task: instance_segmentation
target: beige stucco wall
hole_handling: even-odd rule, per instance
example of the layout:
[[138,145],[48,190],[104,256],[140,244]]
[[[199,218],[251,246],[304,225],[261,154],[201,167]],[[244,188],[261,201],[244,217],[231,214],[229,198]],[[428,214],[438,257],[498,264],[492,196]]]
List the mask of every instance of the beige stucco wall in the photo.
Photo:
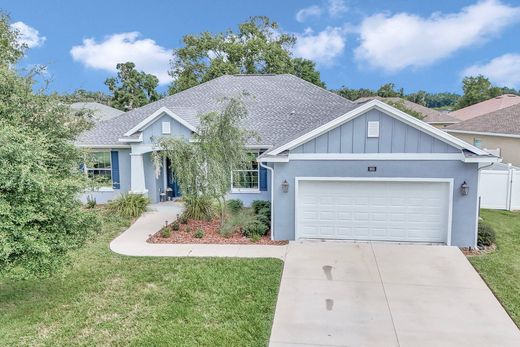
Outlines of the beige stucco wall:
[[511,138],[495,136],[489,136],[483,135],[471,134],[449,133],[469,143],[470,144],[474,144],[474,139],[480,139],[481,143],[481,148],[493,149],[500,148],[501,150],[501,155],[503,159],[503,163],[511,163],[516,166],[520,166],[520,138]]

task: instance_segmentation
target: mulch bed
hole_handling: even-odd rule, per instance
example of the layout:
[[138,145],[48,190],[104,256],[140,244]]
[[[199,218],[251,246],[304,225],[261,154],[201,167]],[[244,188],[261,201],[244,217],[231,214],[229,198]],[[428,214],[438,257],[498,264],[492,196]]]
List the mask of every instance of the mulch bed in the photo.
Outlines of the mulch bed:
[[[228,237],[221,236],[218,231],[220,227],[220,219],[215,219],[211,221],[189,220],[187,224],[180,224],[180,229],[177,231],[172,231],[169,238],[163,238],[160,231],[152,235],[151,235],[147,242],[151,243],[170,244],[248,244],[271,245],[286,245],[288,241],[274,241],[270,239],[270,232],[266,235],[261,237],[258,241],[254,242],[250,239],[237,232]],[[195,232],[199,227],[204,231],[204,235],[201,239],[194,236]],[[190,230],[186,231],[187,227]],[[171,224],[169,226],[171,229]]]
[[496,249],[496,245],[491,245],[493,246],[488,246],[476,248],[469,248],[465,247],[461,248],[461,250],[465,256],[473,256],[486,254],[494,252]]

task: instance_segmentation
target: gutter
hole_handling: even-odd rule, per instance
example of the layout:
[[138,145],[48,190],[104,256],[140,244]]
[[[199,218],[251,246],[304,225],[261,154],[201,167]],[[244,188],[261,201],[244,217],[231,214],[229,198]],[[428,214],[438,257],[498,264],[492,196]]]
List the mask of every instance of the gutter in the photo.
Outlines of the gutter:
[[262,163],[264,162],[259,161],[259,165],[264,168],[270,171],[271,183],[270,187],[271,189],[271,240],[274,240],[274,169],[264,164]]

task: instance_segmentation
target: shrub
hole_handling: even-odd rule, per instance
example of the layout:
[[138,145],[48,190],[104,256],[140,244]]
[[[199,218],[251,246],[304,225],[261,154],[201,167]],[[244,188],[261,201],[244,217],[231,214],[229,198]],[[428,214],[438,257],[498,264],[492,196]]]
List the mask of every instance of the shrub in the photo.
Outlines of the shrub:
[[171,226],[171,229],[174,231],[178,231],[180,228],[180,226],[178,222],[173,222]]
[[231,219],[227,219],[220,228],[219,230],[219,234],[224,237],[227,238],[231,236],[235,232],[237,228],[236,225],[234,225],[232,220]]
[[178,220],[180,224],[187,224],[188,222],[188,218],[184,213],[182,214],[181,214]]
[[141,194],[131,194],[125,193],[120,196],[116,199],[112,201],[108,204],[108,208],[124,217],[129,217],[134,218],[138,217],[145,212],[148,205],[150,203],[149,198]]
[[250,238],[251,241],[256,243],[257,242],[261,239],[261,236],[257,234],[253,234]]
[[480,246],[489,246],[493,245],[496,241],[496,234],[494,228],[488,223],[484,221],[479,221],[478,228],[478,234],[477,245]]
[[242,234],[247,237],[251,237],[254,235],[262,236],[266,234],[268,230],[267,226],[255,218],[254,220],[247,224],[242,227]]
[[187,233],[191,233],[191,231],[192,231],[190,226],[186,226],[185,230],[183,230]]
[[87,209],[92,209],[96,207],[97,203],[96,199],[93,196],[89,195],[87,197],[86,205],[85,203]]
[[165,238],[169,238],[171,235],[171,230],[170,228],[165,226],[166,227],[162,227],[162,229],[160,231],[161,237]]
[[200,228],[199,228],[195,231],[194,236],[195,238],[199,238],[199,239],[203,238],[205,234],[203,230]]
[[263,208],[259,210],[257,214],[257,219],[264,223],[268,228],[270,228],[271,222],[271,210],[268,208]]
[[269,201],[265,200],[254,200],[251,205],[252,208],[255,214],[257,214],[263,209],[268,209],[270,212],[271,208],[271,204]]
[[227,206],[228,210],[232,213],[236,213],[240,211],[243,207],[243,203],[241,200],[237,199],[232,199],[228,201],[227,202]]
[[184,196],[185,208],[184,214],[188,219],[203,220],[211,220],[215,215],[215,208],[213,199],[209,197],[205,196]]

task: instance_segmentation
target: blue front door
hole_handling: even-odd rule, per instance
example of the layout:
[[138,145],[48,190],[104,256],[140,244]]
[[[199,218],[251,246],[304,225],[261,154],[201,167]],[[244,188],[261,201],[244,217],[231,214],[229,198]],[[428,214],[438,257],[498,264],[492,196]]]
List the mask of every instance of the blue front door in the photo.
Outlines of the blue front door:
[[173,197],[180,197],[181,195],[180,189],[175,179],[175,175],[172,169],[171,164],[171,162],[168,157],[166,160],[167,182],[167,187],[171,189],[171,192],[168,192],[168,196]]

